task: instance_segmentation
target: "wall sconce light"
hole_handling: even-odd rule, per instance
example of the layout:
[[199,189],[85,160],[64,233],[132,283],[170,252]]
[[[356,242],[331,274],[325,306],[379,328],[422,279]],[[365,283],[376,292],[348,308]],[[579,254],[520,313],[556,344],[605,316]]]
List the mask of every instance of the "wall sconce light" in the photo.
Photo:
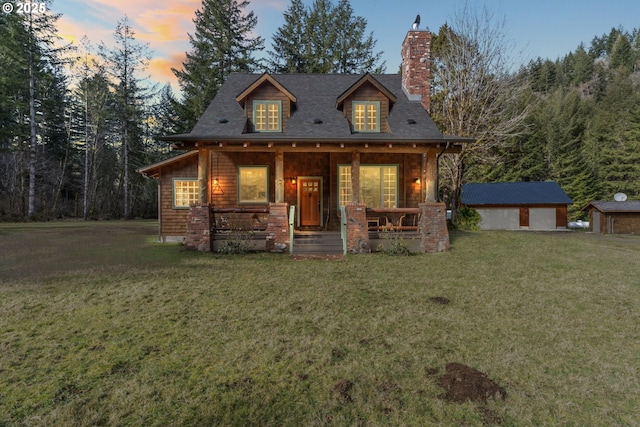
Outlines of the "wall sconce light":
[[418,177],[419,178],[414,178],[413,182],[416,184],[420,184],[421,183],[421,179]]
[[295,185],[297,181],[296,178],[297,177],[290,177],[289,179],[292,185]]
[[212,191],[213,195],[222,195],[225,193],[224,192],[219,182],[218,178],[214,178],[213,180],[213,184]]

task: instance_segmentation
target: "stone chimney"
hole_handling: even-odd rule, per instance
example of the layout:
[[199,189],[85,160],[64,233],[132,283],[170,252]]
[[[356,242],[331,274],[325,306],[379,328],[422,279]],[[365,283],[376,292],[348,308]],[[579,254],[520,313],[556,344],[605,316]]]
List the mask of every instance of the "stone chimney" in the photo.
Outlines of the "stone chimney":
[[430,75],[431,55],[431,34],[429,30],[411,29],[407,34],[403,42],[401,51],[402,57],[402,83],[403,89],[410,100],[421,101],[422,104],[426,111],[430,113],[430,105],[431,83]]

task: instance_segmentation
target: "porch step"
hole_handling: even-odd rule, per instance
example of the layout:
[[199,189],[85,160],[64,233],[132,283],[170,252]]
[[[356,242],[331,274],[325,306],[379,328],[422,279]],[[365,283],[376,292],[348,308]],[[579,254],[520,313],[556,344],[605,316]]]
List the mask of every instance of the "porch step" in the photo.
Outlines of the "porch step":
[[318,255],[341,254],[343,253],[343,244],[340,232],[300,231],[294,234],[293,254],[296,255],[302,254],[307,255]]

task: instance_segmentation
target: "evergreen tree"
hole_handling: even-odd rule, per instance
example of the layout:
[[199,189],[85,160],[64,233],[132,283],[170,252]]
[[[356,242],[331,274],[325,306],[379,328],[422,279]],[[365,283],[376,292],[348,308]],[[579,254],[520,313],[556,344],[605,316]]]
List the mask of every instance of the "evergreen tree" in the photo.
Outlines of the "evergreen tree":
[[256,70],[260,64],[254,57],[255,52],[262,49],[264,44],[262,37],[250,37],[258,21],[253,11],[245,13],[244,9],[249,5],[249,1],[225,0],[203,0],[201,9],[196,11],[195,26],[195,35],[188,34],[192,50],[186,53],[186,59],[181,70],[171,69],[178,78],[183,95],[183,99],[178,111],[183,127],[180,131],[187,131],[191,130],[230,73],[235,72],[251,72]]
[[334,23],[335,23],[335,12],[331,0],[315,0],[304,29],[307,37],[305,45],[305,53],[311,64],[308,72],[313,73],[330,73],[334,68],[334,60],[335,56],[334,49],[336,48],[337,40]]
[[[63,101],[56,91],[51,91],[49,83],[60,76],[59,61],[65,48],[55,48],[58,41],[55,25],[60,16],[49,12],[49,1],[42,3],[44,8],[25,9],[25,13],[4,13],[0,15],[0,35],[3,41],[0,51],[3,65],[0,75],[1,104],[0,113],[0,144],[13,153],[5,158],[7,162],[17,162],[10,166],[18,182],[18,197],[14,194],[10,198],[13,206],[12,213],[32,219],[49,203],[52,193],[45,193],[46,187],[41,179],[50,177],[50,171],[43,170],[42,166],[49,165],[38,148],[42,141],[47,141],[42,129],[52,129],[52,122],[45,126],[41,123],[43,116],[48,111],[43,111],[44,104],[52,108],[51,100]],[[60,139],[48,139],[49,143],[59,143]],[[12,203],[15,198],[19,199],[18,203]]]
[[334,72],[347,74],[352,73],[362,73],[366,72],[383,73],[385,69],[384,62],[378,65],[383,52],[373,53],[376,43],[373,37],[373,33],[365,34],[367,22],[363,17],[353,16],[353,10],[350,4],[350,0],[340,0],[334,12],[335,20],[334,26],[336,35],[336,42]]
[[[145,116],[145,104],[150,96],[150,89],[143,88],[143,80],[138,74],[146,69],[150,56],[148,45],[136,43],[135,33],[126,16],[118,22],[114,34],[115,47],[109,49],[103,44],[100,49],[100,54],[112,79],[111,83],[114,91],[116,112],[120,127],[121,175],[119,192],[122,196],[122,215],[127,220],[131,215],[132,209],[131,202],[134,196],[131,183],[132,178],[131,172],[135,171],[135,162],[130,161],[132,153],[142,153],[142,131],[141,126]],[[137,173],[133,179],[139,179]]]
[[588,82],[592,78],[594,71],[594,63],[593,58],[590,57],[586,51],[583,44],[581,43],[575,52],[575,56],[573,72],[571,83],[575,85],[579,85]]
[[634,197],[637,193],[638,179],[640,175],[640,145],[637,139],[637,107],[640,102],[640,97],[630,75],[622,68],[615,72],[607,88],[606,94],[598,104],[586,136],[586,155],[590,165],[596,172],[599,184],[599,196],[606,199],[611,199],[616,192],[626,192]]
[[588,114],[587,106],[581,100],[578,92],[571,89],[558,89],[546,102],[545,114],[540,117],[539,127],[543,129],[546,135],[545,148],[545,159],[549,167],[549,175],[548,179],[556,181],[575,202],[569,209],[570,216],[578,217],[581,208],[597,194],[597,181],[588,166],[584,154],[583,144]]
[[366,35],[366,21],[363,17],[355,16],[349,0],[339,0],[337,7],[329,0],[315,0],[311,8],[307,11],[300,0],[292,0],[289,8],[285,13],[285,24],[277,30],[272,42],[273,49],[270,53],[269,67],[275,72],[325,73],[363,73],[367,72],[382,73],[385,69],[385,64],[380,62],[383,52],[374,53],[376,42],[372,34]]
[[631,42],[626,34],[621,33],[618,36],[612,47],[610,57],[610,68],[615,69],[621,67],[626,67],[630,70],[632,69],[635,63],[635,59],[632,50]]
[[310,66],[310,61],[303,48],[306,44],[306,38],[307,34],[304,30],[308,18],[308,14],[301,0],[292,0],[289,8],[284,12],[285,24],[277,29],[276,33],[273,36],[272,51],[268,52],[270,57],[268,61],[270,70],[275,73],[305,73],[309,72]]

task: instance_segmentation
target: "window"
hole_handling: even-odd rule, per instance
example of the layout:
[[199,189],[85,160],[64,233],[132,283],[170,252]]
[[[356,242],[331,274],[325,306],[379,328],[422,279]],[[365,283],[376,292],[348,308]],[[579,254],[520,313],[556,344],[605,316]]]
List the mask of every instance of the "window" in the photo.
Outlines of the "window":
[[[367,207],[374,208],[397,208],[397,197],[398,167],[395,165],[360,165],[360,199]],[[339,165],[339,202],[341,206],[352,201],[351,188],[351,165]]]
[[249,203],[258,204],[268,203],[268,181],[269,175],[267,166],[238,166],[238,203]]
[[281,132],[281,101],[253,101],[253,114],[254,130],[257,132]]
[[190,205],[198,202],[199,198],[199,188],[197,178],[173,178],[173,208],[180,209],[189,208]]
[[353,128],[355,132],[380,132],[380,102],[376,101],[372,102],[353,101]]

